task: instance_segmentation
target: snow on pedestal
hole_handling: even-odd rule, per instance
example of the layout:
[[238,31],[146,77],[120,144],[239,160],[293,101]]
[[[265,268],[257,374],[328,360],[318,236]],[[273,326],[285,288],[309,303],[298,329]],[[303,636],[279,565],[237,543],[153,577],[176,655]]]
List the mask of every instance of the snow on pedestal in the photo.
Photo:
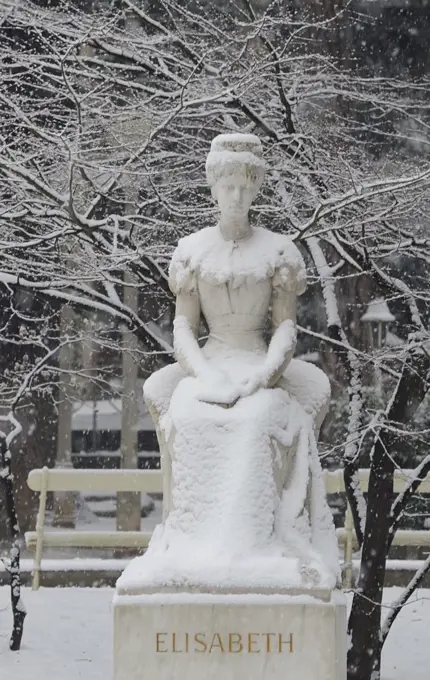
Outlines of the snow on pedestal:
[[[219,225],[181,239],[170,266],[169,281],[177,300],[174,339],[177,363],[152,374],[144,386],[145,400],[156,424],[163,464],[165,520],[155,531],[146,554],[133,560],[118,581],[115,605],[115,680],[137,680],[142,663],[152,680],[188,678],[189,653],[199,660],[195,676],[255,678],[284,678],[286,666],[305,679],[344,678],[344,648],[339,641],[345,631],[344,606],[333,593],[339,578],[337,547],[332,517],[325,497],[316,439],[329,402],[330,388],[326,375],[315,366],[292,358],[296,344],[295,301],[306,287],[306,272],[301,254],[289,238],[249,226],[248,211],[264,177],[261,144],[254,135],[221,135],[213,141],[207,164],[207,177],[222,214]],[[290,651],[287,664],[283,653],[267,650],[270,640],[290,640],[290,634],[297,639],[296,655]],[[180,639],[186,647],[196,643],[199,634],[212,649],[206,654],[191,647],[180,658],[173,642]],[[210,333],[202,349],[196,339],[202,313]],[[264,331],[270,309],[274,328],[268,345]],[[224,652],[234,639],[239,647],[237,655]],[[254,664],[253,647],[258,647],[262,664]]]

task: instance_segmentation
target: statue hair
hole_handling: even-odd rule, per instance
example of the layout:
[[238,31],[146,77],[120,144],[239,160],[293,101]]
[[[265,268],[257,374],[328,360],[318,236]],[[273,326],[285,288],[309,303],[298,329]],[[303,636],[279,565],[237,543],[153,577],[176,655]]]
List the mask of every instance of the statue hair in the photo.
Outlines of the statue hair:
[[256,193],[260,188],[264,180],[265,164],[262,154],[263,150],[260,140],[255,134],[221,134],[213,139],[206,163],[206,174],[208,183],[211,188],[222,178],[238,174],[246,177],[256,188]]

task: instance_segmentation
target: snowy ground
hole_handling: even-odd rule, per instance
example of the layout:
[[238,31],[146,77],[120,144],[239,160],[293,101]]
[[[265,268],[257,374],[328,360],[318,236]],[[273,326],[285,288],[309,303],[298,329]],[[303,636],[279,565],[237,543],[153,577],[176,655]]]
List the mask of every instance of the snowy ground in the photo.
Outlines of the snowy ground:
[[[11,620],[8,588],[4,587],[0,589],[0,680],[109,680],[112,676],[112,619],[111,602],[113,593],[112,589],[78,588],[52,589],[42,588],[35,593],[25,588],[23,594],[28,613],[21,652],[10,652],[8,648]],[[395,623],[387,641],[383,663],[383,680],[428,680],[430,664],[430,590],[421,589],[405,608]],[[385,605],[396,598],[401,589],[391,588],[385,591]]]

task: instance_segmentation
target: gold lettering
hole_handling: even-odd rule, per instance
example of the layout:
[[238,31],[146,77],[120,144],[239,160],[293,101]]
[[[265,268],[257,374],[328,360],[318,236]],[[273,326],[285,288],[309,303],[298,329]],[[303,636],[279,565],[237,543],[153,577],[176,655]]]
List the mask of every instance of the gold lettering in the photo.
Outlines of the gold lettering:
[[224,649],[221,638],[220,634],[216,633],[213,636],[209,650],[209,653],[211,653],[213,648],[220,649],[222,653],[224,653]]
[[277,635],[274,633],[264,633],[261,635],[266,636],[266,652],[268,653],[272,652],[271,645],[271,640],[269,639],[273,636],[274,637]]
[[160,638],[160,636],[164,636],[168,634],[166,633],[156,633],[156,652],[159,653],[165,653],[169,650],[165,649],[160,649],[160,643],[161,645],[164,641],[163,642]]
[[[286,652],[293,653],[294,648],[292,632],[285,640],[282,633],[248,633],[244,635],[240,633],[229,633],[223,638],[222,633],[213,633],[208,641],[207,634],[200,632],[194,634],[187,632],[181,634],[176,632],[168,633],[156,633],[156,653],[166,653],[170,651],[169,639],[171,634],[171,652],[176,653],[186,653],[193,652],[197,653],[212,652],[218,650],[222,653],[226,652],[236,654],[246,651],[251,654],[264,652],[269,653],[276,652],[281,653]],[[259,642],[260,636],[264,641],[260,647]]]
[[203,653],[206,652],[207,648],[207,644],[205,641],[205,635],[202,633],[196,633],[194,636],[194,642],[199,645],[200,645],[204,648],[202,649],[195,649],[195,651],[199,653]]
[[278,652],[281,653],[282,651],[282,646],[285,645],[289,645],[289,652],[292,653],[293,651],[293,634],[291,633],[290,632],[289,639],[284,641],[282,638],[282,634],[280,632],[278,635],[279,644],[278,648]]
[[253,649],[253,645],[258,643],[258,640],[254,640],[253,637],[257,636],[258,638],[259,633],[248,633],[248,653],[260,653],[260,649]]
[[229,645],[228,649],[229,653],[239,653],[243,651],[242,637],[241,634],[237,633],[229,633]]
[[172,633],[172,651],[175,653],[180,653],[184,650],[181,650],[176,648],[176,633]]

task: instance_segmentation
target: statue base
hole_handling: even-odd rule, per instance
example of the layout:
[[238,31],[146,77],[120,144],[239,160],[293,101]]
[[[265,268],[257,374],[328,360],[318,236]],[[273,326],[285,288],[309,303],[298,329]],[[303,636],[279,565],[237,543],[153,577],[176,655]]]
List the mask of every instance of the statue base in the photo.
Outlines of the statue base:
[[116,595],[114,601],[114,680],[226,680],[284,680],[289,677],[304,680],[346,680],[346,599],[340,591],[333,591],[328,602],[312,595],[312,590],[303,595],[294,591],[290,594],[264,594],[260,593],[228,594],[188,593],[184,592],[131,595]]

